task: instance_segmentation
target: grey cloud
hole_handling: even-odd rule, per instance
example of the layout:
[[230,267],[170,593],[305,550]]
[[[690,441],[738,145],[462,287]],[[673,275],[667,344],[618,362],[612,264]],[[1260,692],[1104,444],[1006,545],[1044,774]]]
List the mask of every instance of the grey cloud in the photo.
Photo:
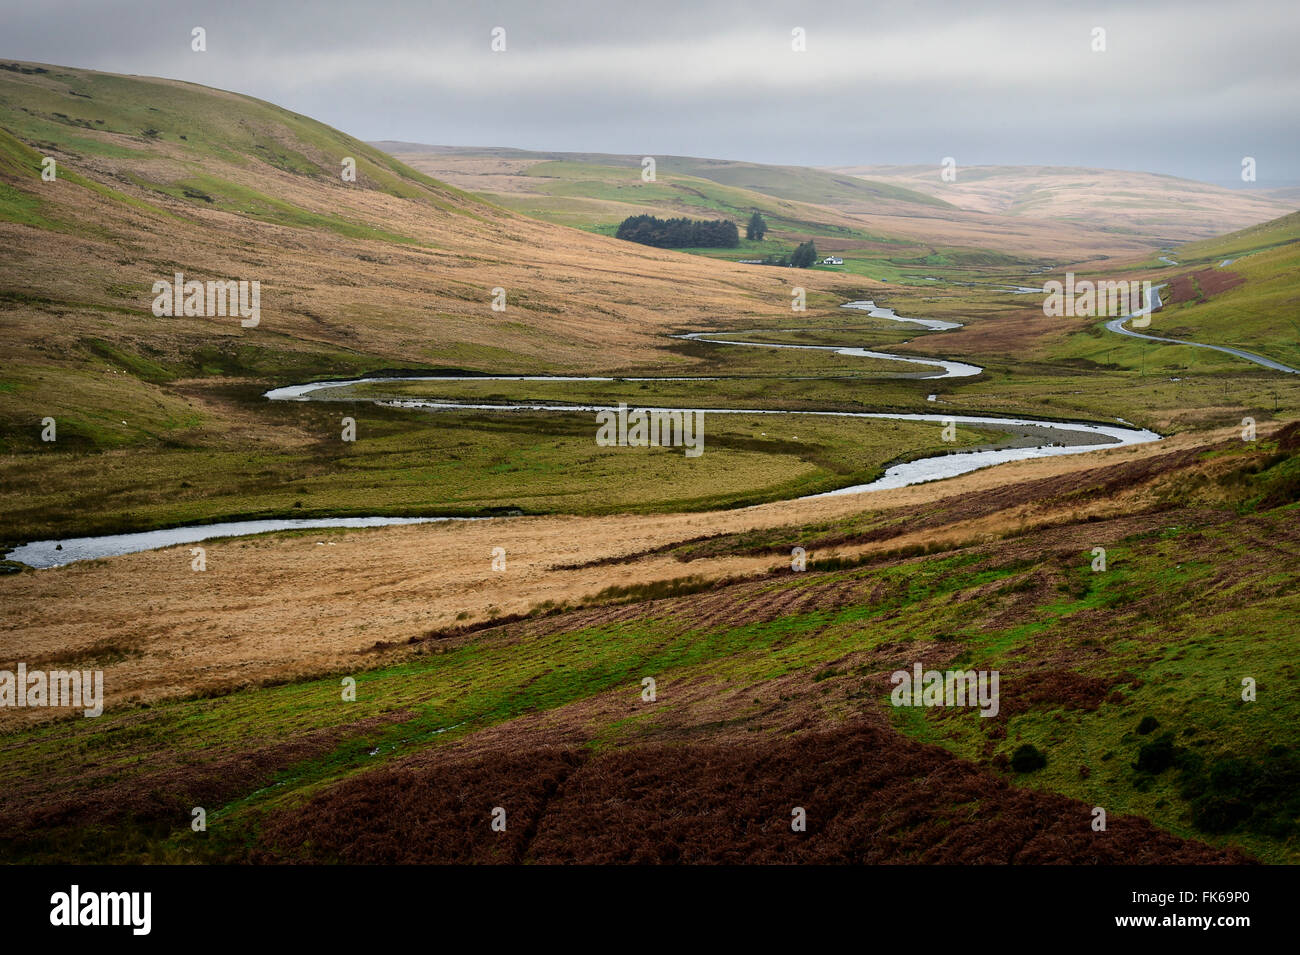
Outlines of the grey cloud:
[[[321,119],[362,138],[565,150],[697,155],[810,164],[935,161],[948,154],[966,163],[1044,163],[1139,168],[1212,180],[1231,180],[1243,154],[1258,158],[1261,184],[1300,180],[1295,100],[1299,81],[1300,14],[1290,1],[1108,3],[1054,10],[1030,2],[845,4],[687,0],[656,2],[340,2],[91,2],[46,0],[8,10],[0,52],[6,57],[184,79],[255,95]],[[208,53],[191,53],[188,31],[199,24],[208,31]],[[1108,52],[1096,55],[1087,48],[1093,26],[1107,29]],[[791,53],[788,36],[795,25],[808,31],[808,53]],[[502,55],[489,51],[489,30],[506,27],[509,49]]]

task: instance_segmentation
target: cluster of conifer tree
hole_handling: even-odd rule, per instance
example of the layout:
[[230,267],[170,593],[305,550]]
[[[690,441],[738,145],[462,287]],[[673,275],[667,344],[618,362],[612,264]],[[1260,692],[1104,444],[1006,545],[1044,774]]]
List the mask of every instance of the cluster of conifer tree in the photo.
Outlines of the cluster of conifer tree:
[[620,225],[615,236],[619,238],[661,248],[701,247],[735,247],[739,245],[739,234],[736,224],[728,220],[694,220],[684,217],[665,220],[646,214],[628,217]]
[[806,242],[800,244],[791,255],[790,260],[790,266],[798,268],[807,268],[813,265],[816,261],[817,257],[817,253],[814,242],[811,239]]

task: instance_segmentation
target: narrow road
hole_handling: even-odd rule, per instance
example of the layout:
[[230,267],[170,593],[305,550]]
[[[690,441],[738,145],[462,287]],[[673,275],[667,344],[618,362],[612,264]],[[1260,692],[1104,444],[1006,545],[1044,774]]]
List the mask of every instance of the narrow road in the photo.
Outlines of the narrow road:
[[1269,369],[1291,374],[1300,374],[1300,370],[1262,356],[1235,348],[1156,336],[1136,332],[1123,326],[1131,319],[1148,317],[1163,305],[1157,286],[1148,292],[1146,304],[1142,309],[1107,322],[1106,328],[1110,331],[1137,338],[1173,344],[1218,351],[1244,359]]

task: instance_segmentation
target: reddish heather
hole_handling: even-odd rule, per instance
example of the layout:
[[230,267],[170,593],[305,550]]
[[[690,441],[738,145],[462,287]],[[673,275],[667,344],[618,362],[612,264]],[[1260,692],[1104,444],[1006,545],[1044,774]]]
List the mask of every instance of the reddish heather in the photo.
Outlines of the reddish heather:
[[[339,860],[350,863],[1071,863],[1237,863],[1249,861],[1240,854],[1177,838],[1136,817],[1112,817],[1106,832],[1093,832],[1091,806],[1053,794],[1018,788],[939,748],[911,741],[890,729],[860,725],[739,744],[647,745],[603,752],[555,747],[465,759],[447,751],[421,754],[394,767],[368,772],[322,792],[307,805],[269,817],[262,828],[257,860]],[[505,832],[491,830],[491,812],[498,805],[508,813]],[[806,810],[807,831],[791,831],[792,809]]]
[[1203,301],[1229,289],[1236,287],[1244,283],[1245,279],[1237,273],[1214,268],[1207,268],[1177,276],[1170,281],[1170,289],[1167,301],[1172,304],[1188,301]]

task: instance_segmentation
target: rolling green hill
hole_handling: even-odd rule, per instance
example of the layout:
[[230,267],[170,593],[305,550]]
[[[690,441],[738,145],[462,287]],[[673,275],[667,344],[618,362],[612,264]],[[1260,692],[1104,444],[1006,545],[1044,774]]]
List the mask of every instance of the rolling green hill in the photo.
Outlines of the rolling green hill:
[[[774,165],[737,161],[675,156],[656,157],[657,174],[662,177],[700,179],[770,197],[812,204],[833,205],[849,202],[868,203],[886,200],[940,208],[953,208],[948,202],[920,191],[806,167]],[[432,147],[410,143],[384,141],[373,144],[396,155],[434,155],[522,160],[531,163],[565,163],[576,169],[588,169],[594,174],[618,169],[618,176],[626,178],[626,170],[633,170],[639,180],[643,157],[639,156],[595,153],[530,151],[517,149],[484,147]]]
[[1300,241],[1300,211],[1214,238],[1186,244],[1178,248],[1175,258],[1183,264],[1209,263],[1228,257],[1240,257],[1257,252],[1294,244]]
[[[118,76],[100,72],[0,63],[0,120],[8,137],[61,153],[71,164],[111,159],[145,163],[167,157],[183,167],[128,175],[128,181],[179,198],[187,198],[268,221],[348,228],[343,223],[320,218],[230,181],[206,177],[202,171],[216,162],[247,171],[262,163],[286,173],[332,183],[338,178],[343,157],[355,158],[359,187],[432,204],[447,210],[473,204],[466,195],[405,166],[379,150],[316,121],[262,101],[177,81]],[[26,159],[16,165],[11,146],[4,151],[7,173],[32,174]]]
[[[625,217],[640,214],[732,219],[741,229],[755,210],[763,215],[770,229],[763,242],[743,241],[737,250],[699,249],[690,251],[720,259],[739,261],[789,253],[798,244],[812,238],[820,251],[844,257],[844,264],[826,269],[891,282],[920,283],[937,269],[997,265],[1015,266],[1038,258],[991,248],[973,234],[947,240],[940,220],[956,210],[944,201],[921,192],[808,168],[672,156],[657,157],[654,181],[642,180],[642,157],[604,154],[531,152],[507,148],[434,147],[398,142],[375,143],[410,164],[521,214],[610,236]],[[922,219],[931,226],[924,235],[906,233]]]
[[869,203],[885,200],[949,209],[954,207],[944,200],[918,191],[884,183],[833,174],[807,167],[785,166],[685,157],[665,157],[659,166],[670,174],[679,173],[778,198],[821,205],[839,205],[847,203]]

